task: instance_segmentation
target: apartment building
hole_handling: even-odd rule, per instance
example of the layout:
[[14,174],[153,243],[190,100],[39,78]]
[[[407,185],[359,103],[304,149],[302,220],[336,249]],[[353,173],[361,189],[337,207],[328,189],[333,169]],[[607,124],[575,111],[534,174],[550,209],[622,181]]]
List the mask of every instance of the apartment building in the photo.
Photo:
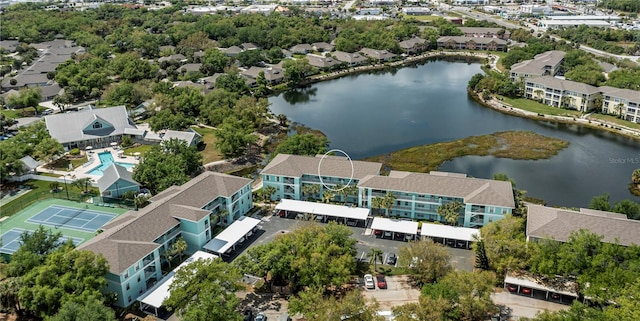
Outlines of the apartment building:
[[137,211],[129,211],[102,227],[104,231],[78,248],[82,250],[89,250],[106,258],[109,265],[109,271],[106,276],[107,284],[105,291],[116,294],[116,306],[127,307],[162,278],[161,266],[166,260],[164,254],[180,236],[188,245],[187,253],[192,253],[202,248],[212,237],[213,227],[218,224],[225,226],[247,213],[252,207],[251,180],[219,173],[205,172],[181,186],[174,186],[153,197],[151,204]]
[[503,28],[479,27],[458,27],[459,30],[462,31],[464,36],[469,37],[497,38],[503,39],[505,40],[510,38],[510,31]]
[[510,77],[512,81],[516,81],[520,79],[543,76],[554,76],[558,74],[564,60],[565,52],[561,51],[557,51],[549,51],[536,55],[533,59],[520,62],[513,65],[510,70]]
[[593,86],[577,82],[555,78],[550,76],[544,76],[540,77],[529,78],[525,80],[525,98],[537,100],[549,106],[574,109],[585,112],[595,108],[595,103],[600,94],[598,87]]
[[506,51],[507,47],[507,41],[497,38],[483,38],[477,37],[455,36],[444,36],[437,39],[438,48],[465,50],[478,50],[501,51]]
[[603,113],[615,114],[628,121],[640,123],[640,92],[627,89],[623,89],[606,86],[598,87],[602,94],[603,102],[602,109]]
[[[395,196],[394,206],[388,211],[390,216],[408,219],[436,221],[444,222],[445,218],[437,214],[438,207],[447,203],[457,201],[463,204],[459,224],[466,227],[480,227],[490,222],[500,219],[505,215],[511,213],[515,206],[512,187],[509,182],[472,178],[462,174],[438,172],[432,172],[428,174],[393,171],[387,176],[380,175],[382,164],[373,162],[353,161],[343,157],[316,157],[279,154],[265,168],[261,173],[264,187],[271,186],[277,189],[271,199],[321,199],[323,192],[338,185],[345,186],[357,186],[358,190],[357,195],[350,195],[341,201],[356,204],[360,207],[372,209],[373,198],[383,197],[389,192]],[[312,184],[319,185],[319,192],[314,195],[303,194],[304,186]]]

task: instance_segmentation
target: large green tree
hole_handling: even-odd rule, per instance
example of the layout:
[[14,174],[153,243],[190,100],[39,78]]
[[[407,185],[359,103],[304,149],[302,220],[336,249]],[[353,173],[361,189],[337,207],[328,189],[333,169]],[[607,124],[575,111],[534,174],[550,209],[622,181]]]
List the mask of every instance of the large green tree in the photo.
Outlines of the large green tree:
[[428,239],[415,242],[411,242],[399,249],[398,265],[406,267],[416,283],[420,285],[435,282],[444,276],[452,270],[451,259],[449,252],[442,244],[434,243],[431,239]]
[[356,265],[354,260],[356,239],[351,238],[352,231],[345,226],[332,223],[322,226],[310,224],[288,233],[277,236],[272,242],[248,249],[247,253],[233,262],[239,266],[243,272],[261,276],[270,275],[272,281],[278,284],[290,284],[294,290],[307,287],[325,288],[329,286],[340,286],[348,281],[355,271]]
[[299,134],[295,134],[287,137],[279,144],[274,153],[274,154],[285,153],[283,154],[306,155],[313,156],[326,153],[329,143],[328,139],[324,136],[316,135],[312,133]]
[[187,182],[191,177],[200,173],[202,169],[202,156],[198,152],[195,147],[186,145],[184,141],[176,139],[172,139],[159,145],[153,146],[150,150],[145,153],[143,161],[134,168],[133,174],[133,178],[151,190],[154,194],[163,190],[173,185],[181,185]]
[[373,321],[384,321],[385,317],[376,315],[379,305],[375,300],[367,300],[360,291],[349,291],[343,296],[338,297],[325,295],[323,289],[313,288],[309,288],[299,293],[290,299],[289,308],[290,315],[300,313],[310,320],[346,320]]
[[257,141],[257,136],[253,134],[253,127],[247,126],[246,122],[239,121],[235,116],[228,116],[213,134],[217,137],[216,146],[223,155],[228,158],[237,157],[244,155],[249,145]]
[[503,219],[489,223],[480,229],[484,245],[486,256],[490,270],[496,271],[499,274],[504,274],[508,269],[518,270],[526,267],[530,256],[530,250],[526,243],[525,230],[525,219],[521,217],[515,217],[511,215],[505,215]]
[[45,318],[45,321],[84,321],[88,320],[97,321],[116,321],[115,315],[115,311],[105,305],[101,300],[91,297],[90,297],[82,302],[66,301],[61,307],[55,315]]
[[241,275],[237,269],[218,258],[206,260],[197,260],[182,267],[176,272],[174,281],[170,287],[170,297],[163,303],[166,307],[178,313],[182,321],[207,321],[212,320],[227,321],[238,321],[243,320],[237,309],[239,301],[235,293],[242,288],[240,284]]

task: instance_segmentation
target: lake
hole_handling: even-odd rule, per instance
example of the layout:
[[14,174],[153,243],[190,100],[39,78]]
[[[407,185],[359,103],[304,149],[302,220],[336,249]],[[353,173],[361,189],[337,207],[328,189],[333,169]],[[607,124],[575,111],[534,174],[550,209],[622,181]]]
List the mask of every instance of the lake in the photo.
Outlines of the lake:
[[439,170],[465,173],[473,177],[491,178],[494,173],[505,173],[532,197],[541,198],[551,205],[586,207],[593,196],[609,192],[612,201],[628,198],[636,201],[640,199],[629,193],[627,187],[633,170],[640,167],[640,142],[581,126],[536,121],[503,114],[484,107],[472,100],[466,93],[467,82],[475,74],[481,72],[480,64],[433,60],[418,65],[391,71],[353,75],[312,85],[307,88],[289,91],[270,98],[271,110],[276,114],[285,113],[291,120],[322,131],[330,139],[331,147],[343,150],[355,159],[387,153],[408,147],[452,140],[506,130],[527,130],[569,141],[571,145],[556,156],[546,160],[527,161],[470,156],[455,159],[442,165]]

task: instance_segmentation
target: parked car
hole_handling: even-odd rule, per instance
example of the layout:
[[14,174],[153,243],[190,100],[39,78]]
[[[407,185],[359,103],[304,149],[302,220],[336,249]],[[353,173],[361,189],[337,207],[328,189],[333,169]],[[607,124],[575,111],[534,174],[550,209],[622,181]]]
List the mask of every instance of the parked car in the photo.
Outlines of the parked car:
[[364,279],[365,287],[368,289],[375,289],[375,285],[373,276],[370,274],[366,274],[365,276],[364,274]]
[[255,321],[266,321],[267,319],[267,318],[264,313],[260,312],[256,315]]
[[456,242],[456,247],[461,248],[467,248],[467,242],[465,241],[460,241],[460,240]]
[[285,217],[285,211],[281,210],[278,212],[278,216],[281,217]]
[[377,284],[378,288],[382,289],[386,289],[387,287],[387,285],[386,280],[384,275],[380,274],[379,273],[376,277]]
[[527,295],[531,294],[531,290],[532,292],[531,288],[523,287],[521,287],[521,293],[523,294],[527,294]]
[[507,287],[506,287],[509,292],[517,292],[518,289],[516,285],[510,284],[508,284]]
[[382,230],[374,230],[374,235],[379,236],[383,235],[382,234]]
[[388,237],[391,238],[392,236],[392,232],[386,231],[384,231],[383,235],[384,237]]
[[551,299],[555,300],[559,300],[561,299],[561,295],[557,293],[551,293],[550,295]]
[[317,215],[313,218],[317,221],[322,221],[324,218],[325,217],[321,215]]
[[388,257],[387,258],[386,264],[391,265],[395,265],[397,261],[397,257],[394,253],[390,253]]

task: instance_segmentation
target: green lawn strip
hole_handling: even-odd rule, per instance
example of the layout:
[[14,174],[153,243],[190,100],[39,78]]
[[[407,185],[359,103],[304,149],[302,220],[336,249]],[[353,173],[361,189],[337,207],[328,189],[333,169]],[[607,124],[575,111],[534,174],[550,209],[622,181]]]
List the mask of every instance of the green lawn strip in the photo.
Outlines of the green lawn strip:
[[[31,190],[27,193],[24,193],[19,197],[5,204],[0,207],[0,216],[6,216],[17,212],[40,200],[57,197],[59,199],[67,196],[64,183],[59,183],[62,190],[57,193],[57,195],[51,195],[50,188],[51,182],[40,180],[29,180],[20,184],[23,186],[27,186]],[[91,196],[81,196],[79,190],[71,185],[72,179],[67,179],[67,187],[70,197],[74,199],[87,198]],[[90,187],[90,194],[95,195],[99,194],[98,188]]]
[[200,152],[203,158],[203,164],[205,164],[216,161],[224,159],[224,158],[215,145],[216,141],[216,137],[214,133],[216,129],[200,127],[195,126],[191,128],[203,136],[202,138],[202,143],[204,147]]
[[[20,109],[12,109],[14,110],[6,109],[0,109],[0,114],[2,114],[6,116],[4,117],[15,119],[15,118],[30,117],[35,115],[35,109],[32,107],[26,107],[28,108]],[[44,107],[42,107],[38,109],[42,112]]]
[[383,163],[384,168],[396,170],[418,172],[428,172],[436,169],[444,162],[462,156],[490,156],[520,160],[530,160],[545,159],[556,155],[559,151],[568,146],[568,142],[558,139],[544,136],[533,132],[523,131],[507,131],[485,135],[468,137],[460,140],[413,147],[383,155],[366,158],[366,160]]
[[74,169],[81,166],[85,163],[87,162],[87,160],[86,155],[83,157],[72,158],[62,157],[48,164],[47,167],[56,170],[65,171],[69,170],[69,164],[71,164],[72,165]]
[[[17,228],[32,231],[38,228],[39,224],[25,222],[30,218],[44,209],[52,205],[58,205],[62,206],[86,209],[95,211],[111,213],[116,215],[116,217],[126,212],[127,210],[119,208],[109,208],[101,207],[86,203],[81,203],[59,199],[47,199],[33,204],[27,207],[18,213],[2,222],[2,230],[5,232],[13,228]],[[53,226],[43,225],[45,229],[49,230],[55,233],[60,232],[65,236],[79,238],[83,238],[83,242],[88,240],[95,236],[95,232],[88,232],[70,229],[62,227],[57,228]]]
[[441,17],[437,16],[429,15],[426,15],[422,16],[413,16],[411,17],[421,21],[434,21]]
[[610,115],[597,114],[593,113],[588,117],[609,122],[617,124],[623,126],[631,128],[640,130],[640,124],[624,120]]
[[138,146],[127,148],[123,150],[123,153],[128,156],[136,156],[134,155],[137,151],[142,156],[149,150],[152,148],[152,145],[138,145]]
[[581,116],[581,112],[575,110],[571,110],[554,107],[543,104],[536,101],[524,98],[520,98],[514,99],[501,96],[497,96],[506,103],[511,105],[515,108],[517,108],[541,114],[552,115],[560,116],[577,117]]

